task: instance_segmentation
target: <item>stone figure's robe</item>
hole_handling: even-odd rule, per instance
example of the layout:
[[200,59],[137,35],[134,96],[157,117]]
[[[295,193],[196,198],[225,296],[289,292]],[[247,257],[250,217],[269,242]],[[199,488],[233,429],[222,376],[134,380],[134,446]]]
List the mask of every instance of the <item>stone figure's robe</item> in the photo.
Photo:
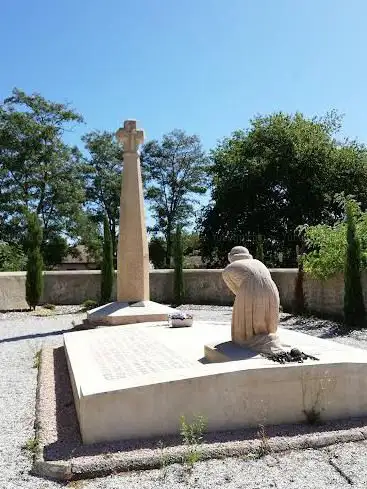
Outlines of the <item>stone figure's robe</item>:
[[277,287],[272,279],[269,271],[263,263],[255,259],[242,259],[234,261],[227,266],[223,271],[223,278],[226,284],[236,296],[233,308],[232,319],[232,341],[238,344],[246,345],[256,344],[256,340],[253,336],[260,335],[265,340],[264,335],[272,335],[267,339],[274,343],[279,320],[279,295]]

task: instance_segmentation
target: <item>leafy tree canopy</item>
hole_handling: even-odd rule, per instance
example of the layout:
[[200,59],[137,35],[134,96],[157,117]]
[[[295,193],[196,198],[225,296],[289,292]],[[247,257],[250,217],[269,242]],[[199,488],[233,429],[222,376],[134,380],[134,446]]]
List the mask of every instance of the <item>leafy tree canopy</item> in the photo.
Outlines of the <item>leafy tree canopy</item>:
[[[86,206],[89,216],[89,227],[93,223],[98,224],[102,224],[106,214],[107,216],[112,238],[113,253],[116,257],[120,199],[122,167],[123,155],[122,148],[115,138],[114,134],[109,132],[93,131],[83,136],[82,140],[89,154],[87,158],[84,166],[86,190]],[[84,238],[85,244],[93,251],[95,243],[95,233],[91,234],[87,233]],[[88,239],[89,235],[92,239],[90,243]]]
[[146,192],[146,197],[150,203],[150,208],[156,221],[153,232],[162,233],[167,244],[166,249],[166,266],[169,267],[172,253],[172,236],[177,224],[186,225],[192,222],[197,202],[196,195],[205,193],[208,185],[208,160],[202,148],[199,137],[195,135],[187,135],[183,130],[175,130],[163,136],[161,141],[149,141],[144,145],[141,156],[142,166]]
[[51,248],[47,253],[51,261],[60,260],[59,246],[56,259],[51,252],[55,248],[54,237],[60,245],[60,236],[75,236],[77,232],[77,215],[81,213],[84,200],[84,193],[80,163],[81,155],[77,148],[71,147],[64,143],[62,136],[71,126],[82,121],[82,117],[66,105],[49,101],[38,94],[29,95],[18,89],[14,89],[11,96],[4,100],[0,107],[0,231],[4,240],[13,243],[24,241],[26,223],[24,217],[27,212],[35,213],[40,217],[44,235],[43,250],[50,244]]
[[336,141],[335,136],[341,125],[341,117],[333,112],[320,119],[308,119],[298,112],[294,115],[278,113],[267,116],[259,116],[252,120],[248,130],[234,132],[232,136],[221,141],[211,154],[212,200],[203,213],[200,226],[202,253],[210,266],[225,265],[228,251],[233,245],[246,244],[253,252],[256,245],[256,236],[262,235],[265,260],[268,265],[278,265],[281,255],[284,266],[297,266],[296,245],[301,243],[295,231],[298,226],[303,224],[314,225],[318,224],[333,225],[343,215],[336,194],[343,192],[355,195],[365,209],[367,202],[367,155],[365,147],[354,141]]
[[11,245],[5,242],[0,242],[0,271],[20,271],[25,269],[26,264],[27,260],[25,255],[21,246],[17,245]]

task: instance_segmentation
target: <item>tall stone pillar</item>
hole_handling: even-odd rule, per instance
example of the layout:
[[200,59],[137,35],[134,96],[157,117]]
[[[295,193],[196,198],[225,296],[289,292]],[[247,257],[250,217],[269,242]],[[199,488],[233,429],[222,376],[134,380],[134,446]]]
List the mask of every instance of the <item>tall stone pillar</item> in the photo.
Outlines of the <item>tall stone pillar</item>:
[[86,323],[90,325],[118,325],[157,321],[166,321],[169,315],[176,311],[171,308],[149,300],[150,293],[149,288],[149,253],[145,220],[143,188],[138,147],[144,140],[144,131],[136,129],[136,121],[132,120],[124,121],[124,127],[118,130],[116,136],[122,142],[124,150],[124,160],[120,204],[119,236],[117,264],[117,301],[102,305],[92,310],[88,311]]
[[117,137],[122,143],[124,147],[124,163],[120,202],[120,214],[117,265],[117,301],[134,302],[149,300],[149,254],[145,219],[143,190],[138,145],[144,142],[144,131],[136,129],[136,120],[126,120],[123,127],[117,131]]

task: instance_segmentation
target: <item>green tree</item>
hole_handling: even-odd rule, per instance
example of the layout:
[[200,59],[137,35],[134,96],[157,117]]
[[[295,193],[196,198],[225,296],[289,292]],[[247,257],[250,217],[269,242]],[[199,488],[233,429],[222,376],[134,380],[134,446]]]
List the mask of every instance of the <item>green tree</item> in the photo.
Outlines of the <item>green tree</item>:
[[192,255],[198,253],[200,250],[200,237],[198,233],[194,232],[182,231],[183,251],[184,255]]
[[356,225],[352,202],[347,202],[346,207],[347,241],[347,250],[345,258],[344,284],[345,288],[344,297],[344,318],[345,324],[349,327],[361,327],[365,325],[365,311],[361,279],[361,252],[359,239],[356,232]]
[[[22,244],[25,238],[26,224],[24,217],[26,212],[36,213],[41,220],[44,240],[42,249],[47,257],[46,262],[61,259],[59,246],[55,258],[52,251],[60,244],[60,236],[78,237],[77,217],[83,211],[82,207],[84,200],[83,178],[80,153],[77,148],[68,146],[63,140],[63,134],[75,124],[82,121],[82,117],[66,105],[47,100],[38,94],[28,95],[19,89],[14,89],[12,95],[3,101],[0,107],[0,231],[4,241]],[[66,255],[67,250],[62,248]]]
[[164,268],[165,263],[166,249],[166,245],[164,239],[159,237],[151,237],[149,244],[149,258],[153,265],[155,269],[160,269]]
[[27,262],[23,249],[20,245],[12,245],[8,243],[4,242],[0,242],[0,271],[19,271],[24,270]]
[[[113,255],[116,259],[117,251],[117,233],[119,221],[119,213],[123,155],[122,148],[116,139],[113,133],[105,131],[93,131],[83,136],[82,140],[89,154],[84,168],[86,185],[86,204],[89,216],[89,227],[93,224],[103,223],[105,214],[107,216],[112,238]],[[95,243],[95,234],[91,234],[87,233],[84,237],[84,243],[93,250]],[[91,236],[92,240],[88,244],[88,236]]]
[[44,239],[42,243],[41,250],[45,267],[52,268],[56,265],[62,262],[64,258],[70,250],[68,243],[65,237],[55,231],[54,233],[50,231],[46,239]]
[[104,223],[104,228],[103,251],[103,258],[101,270],[101,303],[104,304],[110,302],[111,298],[114,277],[113,254],[113,250],[111,233],[108,218],[105,214]]
[[177,225],[175,234],[174,239],[174,300],[176,305],[180,305],[183,301],[184,291],[183,268],[183,252],[182,235],[181,226]]
[[232,136],[221,141],[211,153],[212,201],[203,213],[200,228],[202,254],[210,266],[225,265],[227,252],[233,245],[250,243],[257,234],[262,234],[268,265],[277,265],[277,255],[282,252],[284,266],[297,266],[296,245],[302,245],[296,232],[297,226],[305,224],[311,226],[318,224],[332,225],[340,219],[343,212],[335,195],[343,192],[355,195],[365,208],[367,204],[367,158],[364,146],[348,141],[337,142],[336,134],[341,125],[341,118],[334,112],[320,119],[309,119],[298,113],[294,115],[279,113],[266,116],[259,116],[251,121],[248,130],[234,132]]
[[80,216],[79,223],[79,237],[75,245],[81,245],[85,250],[90,259],[95,263],[99,265],[102,263],[103,257],[103,222],[101,223],[97,220],[96,216],[92,215],[87,209],[84,214]]
[[197,201],[195,196],[206,192],[208,181],[207,173],[208,167],[208,160],[202,148],[199,137],[195,135],[190,136],[181,130],[175,130],[163,136],[162,141],[149,141],[143,146],[141,158],[146,197],[150,203],[150,208],[156,221],[152,231],[162,233],[166,243],[166,250],[165,265],[169,269],[172,252],[172,235],[177,224],[186,225],[190,223],[194,214]]
[[42,235],[42,229],[37,214],[33,213],[28,213],[27,217],[28,227],[28,233],[26,243],[28,252],[26,282],[26,300],[30,308],[34,310],[39,301],[43,291],[43,262],[41,253]]

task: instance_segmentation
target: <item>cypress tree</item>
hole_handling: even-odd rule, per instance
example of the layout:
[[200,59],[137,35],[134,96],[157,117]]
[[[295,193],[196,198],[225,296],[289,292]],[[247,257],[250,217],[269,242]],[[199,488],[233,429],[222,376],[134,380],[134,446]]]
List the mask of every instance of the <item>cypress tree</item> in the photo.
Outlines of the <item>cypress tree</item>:
[[351,328],[363,326],[365,321],[365,311],[361,280],[361,257],[360,242],[356,232],[356,223],[352,204],[349,200],[346,204],[347,228],[347,247],[345,260],[344,281],[344,320],[346,325]]
[[112,237],[107,216],[105,214],[104,221],[104,228],[103,251],[103,256],[101,270],[101,303],[104,304],[110,302],[112,291],[114,277],[113,254],[113,250]]
[[37,214],[33,213],[34,214],[28,214],[27,219],[28,232],[27,235],[27,243],[26,243],[28,251],[26,281],[26,300],[30,308],[34,310],[39,301],[43,291],[43,261],[41,251],[41,247],[43,236],[42,229]]
[[294,314],[300,314],[304,313],[305,309],[305,299],[303,286],[304,278],[304,272],[302,256],[303,254],[299,247],[297,245],[297,250],[296,255],[297,253],[298,269],[297,276],[295,282],[294,296],[293,305],[293,310]]
[[183,271],[183,250],[182,237],[181,226],[177,225],[174,242],[174,300],[176,305],[182,304],[184,294]]

